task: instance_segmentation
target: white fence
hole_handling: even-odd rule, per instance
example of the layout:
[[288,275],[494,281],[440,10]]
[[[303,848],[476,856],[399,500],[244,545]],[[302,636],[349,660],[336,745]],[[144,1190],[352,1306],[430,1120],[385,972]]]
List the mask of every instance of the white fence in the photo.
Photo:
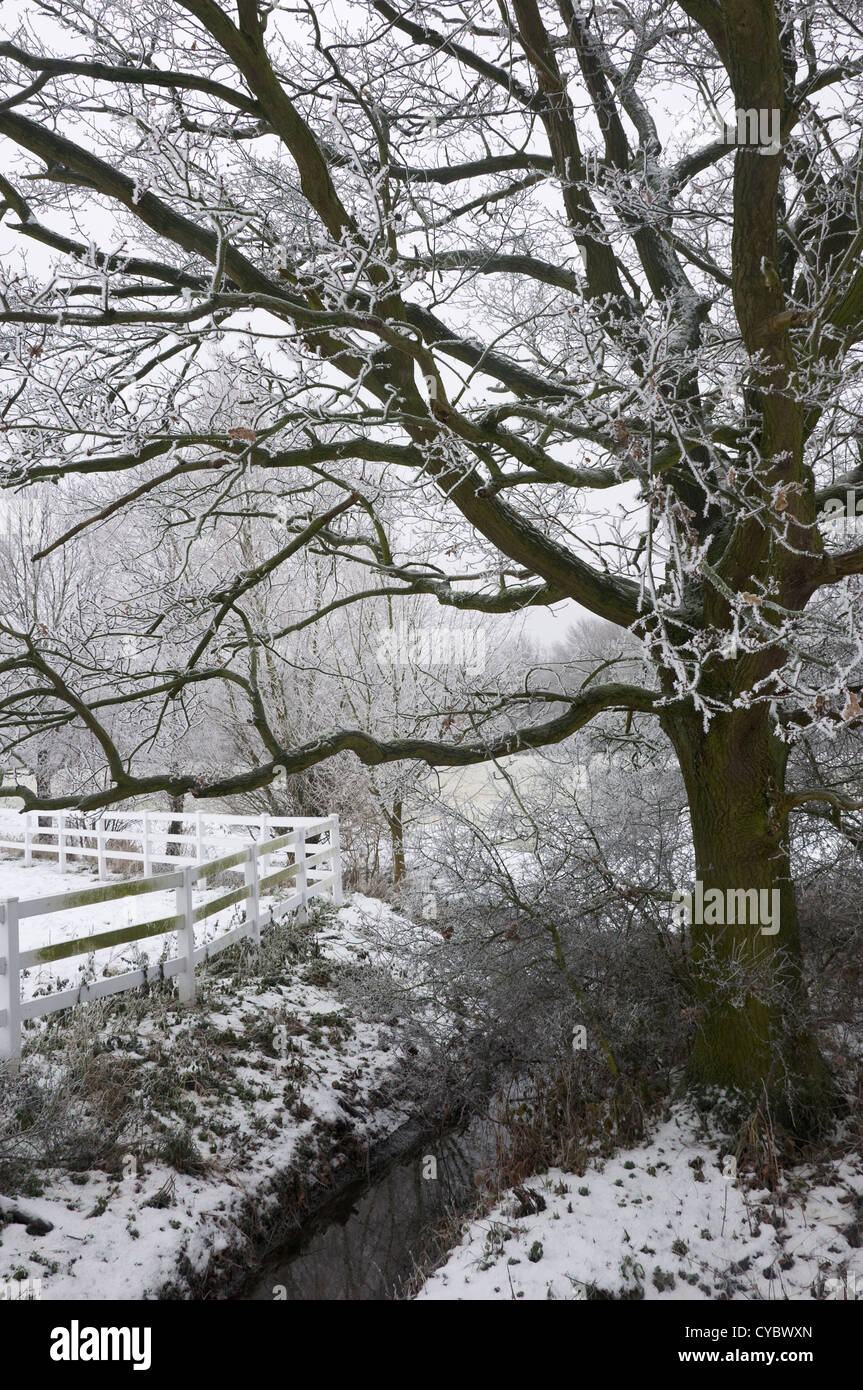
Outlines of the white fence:
[[[326,893],[338,907],[342,902],[342,875],[338,816],[326,818],[268,822],[291,827],[284,834],[243,844],[227,855],[178,868],[173,872],[99,885],[80,891],[22,901],[13,897],[0,901],[0,1060],[16,1065],[21,1052],[21,1025],[26,1020],[176,976],[180,1002],[195,999],[195,966],[245,937],[258,946],[262,930],[294,910],[304,921],[309,900]],[[31,967],[165,934],[176,933],[176,952],[174,958],[22,1002],[21,973]],[[159,919],[21,951],[19,941],[19,922],[32,917],[48,917],[53,913],[170,890],[176,890],[175,913]],[[201,946],[195,946],[195,925],[239,902],[246,902],[244,922]],[[242,868],[245,883],[195,907],[192,887],[222,873]],[[262,911],[259,898],[292,879],[293,893]],[[251,827],[264,818],[220,817],[220,822],[235,821]],[[271,860],[284,850],[290,862],[273,872]],[[139,856],[130,851],[122,857],[146,861],[146,847]],[[225,842],[225,837],[205,836],[198,843]],[[117,851],[104,852],[106,858],[121,858]],[[49,848],[33,841],[32,852]],[[116,834],[128,840],[127,829]],[[123,820],[134,819],[124,811]]]
[[133,813],[125,810],[89,818],[67,812],[30,812],[23,814],[0,810],[0,850],[15,850],[23,853],[25,866],[32,867],[35,857],[56,859],[62,873],[73,860],[92,860],[100,878],[106,878],[109,860],[142,864],[144,876],[151,874],[154,864],[175,864],[177,859],[190,853],[197,863],[205,862],[210,853],[235,843],[239,834],[245,839],[267,840],[272,833],[306,827],[309,835],[326,823],[326,818],[285,818],[268,816],[206,815],[200,811],[191,814],[147,811]]

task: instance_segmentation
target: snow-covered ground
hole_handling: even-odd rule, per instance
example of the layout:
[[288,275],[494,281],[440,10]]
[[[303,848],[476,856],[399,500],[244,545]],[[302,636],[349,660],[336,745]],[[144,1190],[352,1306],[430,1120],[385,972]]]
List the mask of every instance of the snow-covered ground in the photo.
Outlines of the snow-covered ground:
[[545,1202],[545,1210],[519,1215],[529,1204],[510,1193],[481,1219],[472,1222],[444,1265],[431,1276],[418,1294],[419,1300],[578,1299],[596,1297],[695,1300],[863,1299],[863,1160],[858,1153],[784,1171],[780,1187],[772,1191],[723,1176],[717,1148],[704,1137],[704,1120],[679,1103],[647,1144],[591,1165],[582,1177],[556,1169],[523,1184]]
[[[104,1064],[92,1099],[119,1085],[142,1099],[142,1127],[122,1140],[123,1150],[113,1170],[39,1169],[37,1184],[0,1203],[53,1226],[41,1235],[17,1221],[0,1225],[0,1294],[10,1281],[38,1280],[43,1299],[143,1299],[176,1281],[181,1264],[200,1272],[220,1249],[242,1249],[241,1213],[250,1199],[259,1213],[278,1202],[271,1176],[292,1171],[309,1176],[346,1163],[352,1142],[383,1139],[408,1116],[383,1098],[400,1062],[398,1027],[355,1019],[328,985],[327,961],[370,960],[406,981],[416,966],[405,947],[434,928],[412,924],[375,899],[356,894],[338,914],[329,909],[314,933],[314,952],[299,959],[287,955],[259,971],[199,971],[199,1000],[183,1011],[170,1000],[126,996],[107,1007],[86,1004],[52,1019],[70,1021],[68,1048],[74,1049],[76,1019]],[[418,1293],[420,1300],[575,1299],[595,1296],[673,1300],[863,1298],[863,1158],[839,1141],[813,1164],[786,1169],[771,1191],[747,1173],[730,1174],[721,1139],[690,1106],[678,1102],[643,1145],[591,1163],[583,1175],[555,1170],[530,1180],[468,1225],[461,1241]],[[84,887],[93,875],[0,862],[0,895],[26,898]],[[52,942],[126,924],[115,902],[50,918]],[[66,1038],[46,1057],[30,1029],[22,1072],[46,1083],[65,1058]],[[160,1150],[173,1130],[184,1130],[199,1171],[182,1172]],[[31,972],[24,988],[55,987],[77,960]],[[172,910],[169,893],[163,910],[151,899],[129,900],[143,918]],[[127,947],[95,960],[96,971],[130,963]],[[26,948],[47,940],[44,923],[35,918],[21,944]]]
[[[354,1144],[390,1135],[408,1116],[383,1098],[400,1056],[396,1029],[351,1018],[327,982],[327,959],[369,954],[361,925],[374,917],[380,928],[390,909],[365,898],[336,914],[330,908],[314,931],[314,955],[299,962],[292,956],[235,976],[220,957],[219,971],[200,970],[197,1004],[187,1009],[129,994],[104,1006],[86,1004],[52,1018],[92,1025],[93,1050],[104,1067],[87,1081],[95,1105],[114,1096],[119,1085],[141,1100],[137,1129],[123,1138],[115,1170],[37,1169],[38,1188],[0,1197],[0,1209],[18,1208],[25,1217],[52,1224],[47,1234],[29,1233],[22,1221],[0,1224],[0,1294],[35,1280],[42,1299],[145,1299],[176,1280],[182,1264],[199,1273],[221,1249],[243,1249],[242,1212],[250,1200],[259,1215],[275,1208],[274,1174],[326,1177],[346,1162]],[[31,1031],[21,1073],[47,1083],[75,1039],[45,1058]],[[159,1146],[175,1130],[184,1130],[193,1146],[193,1172],[182,1172],[161,1156]],[[3,890],[16,892],[25,873],[26,896],[34,896],[37,879],[48,885],[42,869],[25,870],[3,865]]]

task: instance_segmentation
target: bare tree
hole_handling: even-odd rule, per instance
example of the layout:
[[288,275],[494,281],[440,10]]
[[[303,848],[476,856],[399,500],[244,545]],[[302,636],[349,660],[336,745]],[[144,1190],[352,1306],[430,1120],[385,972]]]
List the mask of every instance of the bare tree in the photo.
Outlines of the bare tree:
[[[380,0],[328,10],[229,0],[33,0],[29,17],[0,47],[6,88],[0,130],[14,159],[2,181],[3,223],[53,262],[7,260],[3,288],[5,486],[52,480],[76,499],[81,514],[41,554],[147,505],[177,539],[182,562],[127,599],[154,655],[148,681],[67,667],[37,631],[5,630],[6,719],[81,722],[103,749],[106,783],[96,796],[23,797],[28,806],[103,805],[152,790],[216,797],[266,786],[279,766],[298,773],[346,750],[372,765],[411,759],[453,767],[564,739],[602,712],[657,721],[675,749],[688,794],[698,876],[707,891],[780,891],[782,929],[770,936],[748,923],[692,926],[703,1013],[690,1064],[694,1081],[766,1093],[800,1129],[823,1119],[833,1092],[808,1022],[789,849],[790,813],[815,802],[853,809],[842,787],[786,787],[788,751],[817,728],[858,727],[861,671],[857,639],[863,546],[837,535],[824,511],[860,485],[859,343],[863,326],[860,17],[854,0],[641,0],[583,8],[574,0],[446,0],[434,9]],[[259,685],[261,653],[335,605],[418,594],[482,614],[514,614],[567,599],[637,636],[654,675],[637,684],[596,675],[577,688],[535,682],[477,694],[470,737],[379,737],[373,728],[323,728],[300,748],[280,744]],[[107,715],[121,701],[150,708],[226,682],[246,701],[260,756],[220,777],[143,765],[110,733]],[[253,593],[296,567],[304,551],[330,557],[333,584],[317,610],[273,628],[248,616]],[[284,516],[284,540],[252,568],[230,569],[232,529],[249,509]],[[201,425],[198,405],[227,370],[232,389]],[[366,585],[339,586],[344,566],[366,573]],[[105,483],[95,504],[82,483]]]

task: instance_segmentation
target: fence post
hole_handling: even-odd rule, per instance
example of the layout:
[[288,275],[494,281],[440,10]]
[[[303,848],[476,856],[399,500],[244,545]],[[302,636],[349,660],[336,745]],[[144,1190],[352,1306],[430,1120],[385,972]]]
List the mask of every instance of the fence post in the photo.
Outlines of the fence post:
[[12,1074],[17,1073],[21,1051],[21,1044],[18,897],[0,903],[0,978],[0,1062],[6,1062]]
[[[194,814],[195,816],[195,831],[196,843],[195,850],[197,863],[201,864],[205,859],[203,840],[202,815],[201,810],[196,810]],[[206,888],[206,878],[202,878],[197,881],[200,889]]]
[[25,867],[32,867],[33,860],[32,849],[32,832],[31,813],[26,811],[25,816],[24,839],[25,857],[24,861]]
[[308,876],[306,858],[306,851],[305,828],[301,827],[295,832],[294,843],[295,862],[299,867],[295,878],[297,890],[300,897],[300,903],[298,909],[298,922],[304,924],[308,922]]
[[330,867],[333,878],[331,893],[334,906],[341,907],[344,901],[342,879],[342,865],[339,818],[337,814],[329,816],[329,839],[332,852],[330,859]]
[[185,957],[185,969],[177,975],[179,1001],[183,1003],[193,1001],[196,994],[196,988],[194,954],[195,946],[193,909],[192,868],[188,867],[181,870],[182,880],[176,891],[176,912],[184,919],[177,931],[177,954]]
[[107,878],[106,850],[105,845],[106,838],[105,831],[105,816],[98,816],[96,824],[98,877],[101,879]]
[[60,811],[57,815],[57,838],[59,869],[61,873],[65,872],[67,867],[66,839],[65,824],[65,813]]
[[150,836],[149,813],[143,810],[142,817],[142,839],[143,861],[143,871],[144,877],[150,877],[152,870],[151,841]]
[[[261,839],[262,844],[267,843],[271,836],[270,819],[266,813],[260,817]],[[263,876],[266,877],[271,868],[271,856],[264,855],[262,860]]]
[[246,850],[246,858],[244,868],[244,880],[249,891],[246,900],[246,933],[251,939],[257,948],[260,944],[260,909],[258,863],[258,844],[250,844]]

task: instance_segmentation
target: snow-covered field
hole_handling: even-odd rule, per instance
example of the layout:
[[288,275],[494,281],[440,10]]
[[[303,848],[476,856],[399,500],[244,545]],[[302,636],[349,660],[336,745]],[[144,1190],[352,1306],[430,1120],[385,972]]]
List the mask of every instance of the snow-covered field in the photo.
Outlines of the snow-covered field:
[[[22,952],[170,916],[176,911],[174,889],[25,918],[20,923],[20,948]],[[166,947],[168,955],[174,955],[174,933],[168,932],[160,935],[33,967],[22,974],[22,1000],[51,989],[75,986],[82,978],[97,979],[157,961]],[[0,900],[14,896],[23,901],[86,890],[100,883],[96,875],[85,866],[61,874],[55,864],[38,862],[28,869],[20,860],[0,860]],[[197,947],[227,931],[241,919],[243,903],[219,911],[195,926]],[[227,891],[210,887],[202,889],[196,886],[193,892],[195,907]],[[283,856],[273,856],[273,871],[287,861]],[[268,908],[272,899],[261,896],[262,909]],[[178,868],[192,861],[177,859]],[[121,882],[119,878],[112,877],[107,882]]]
[[518,1215],[527,1205],[512,1193],[471,1224],[445,1264],[430,1277],[417,1296],[420,1300],[585,1299],[601,1291],[604,1297],[687,1300],[863,1299],[863,1161],[859,1153],[785,1171],[781,1186],[772,1192],[724,1177],[717,1146],[704,1138],[704,1122],[681,1103],[648,1143],[590,1166],[582,1177],[556,1169],[523,1185],[545,1202],[545,1210]]

